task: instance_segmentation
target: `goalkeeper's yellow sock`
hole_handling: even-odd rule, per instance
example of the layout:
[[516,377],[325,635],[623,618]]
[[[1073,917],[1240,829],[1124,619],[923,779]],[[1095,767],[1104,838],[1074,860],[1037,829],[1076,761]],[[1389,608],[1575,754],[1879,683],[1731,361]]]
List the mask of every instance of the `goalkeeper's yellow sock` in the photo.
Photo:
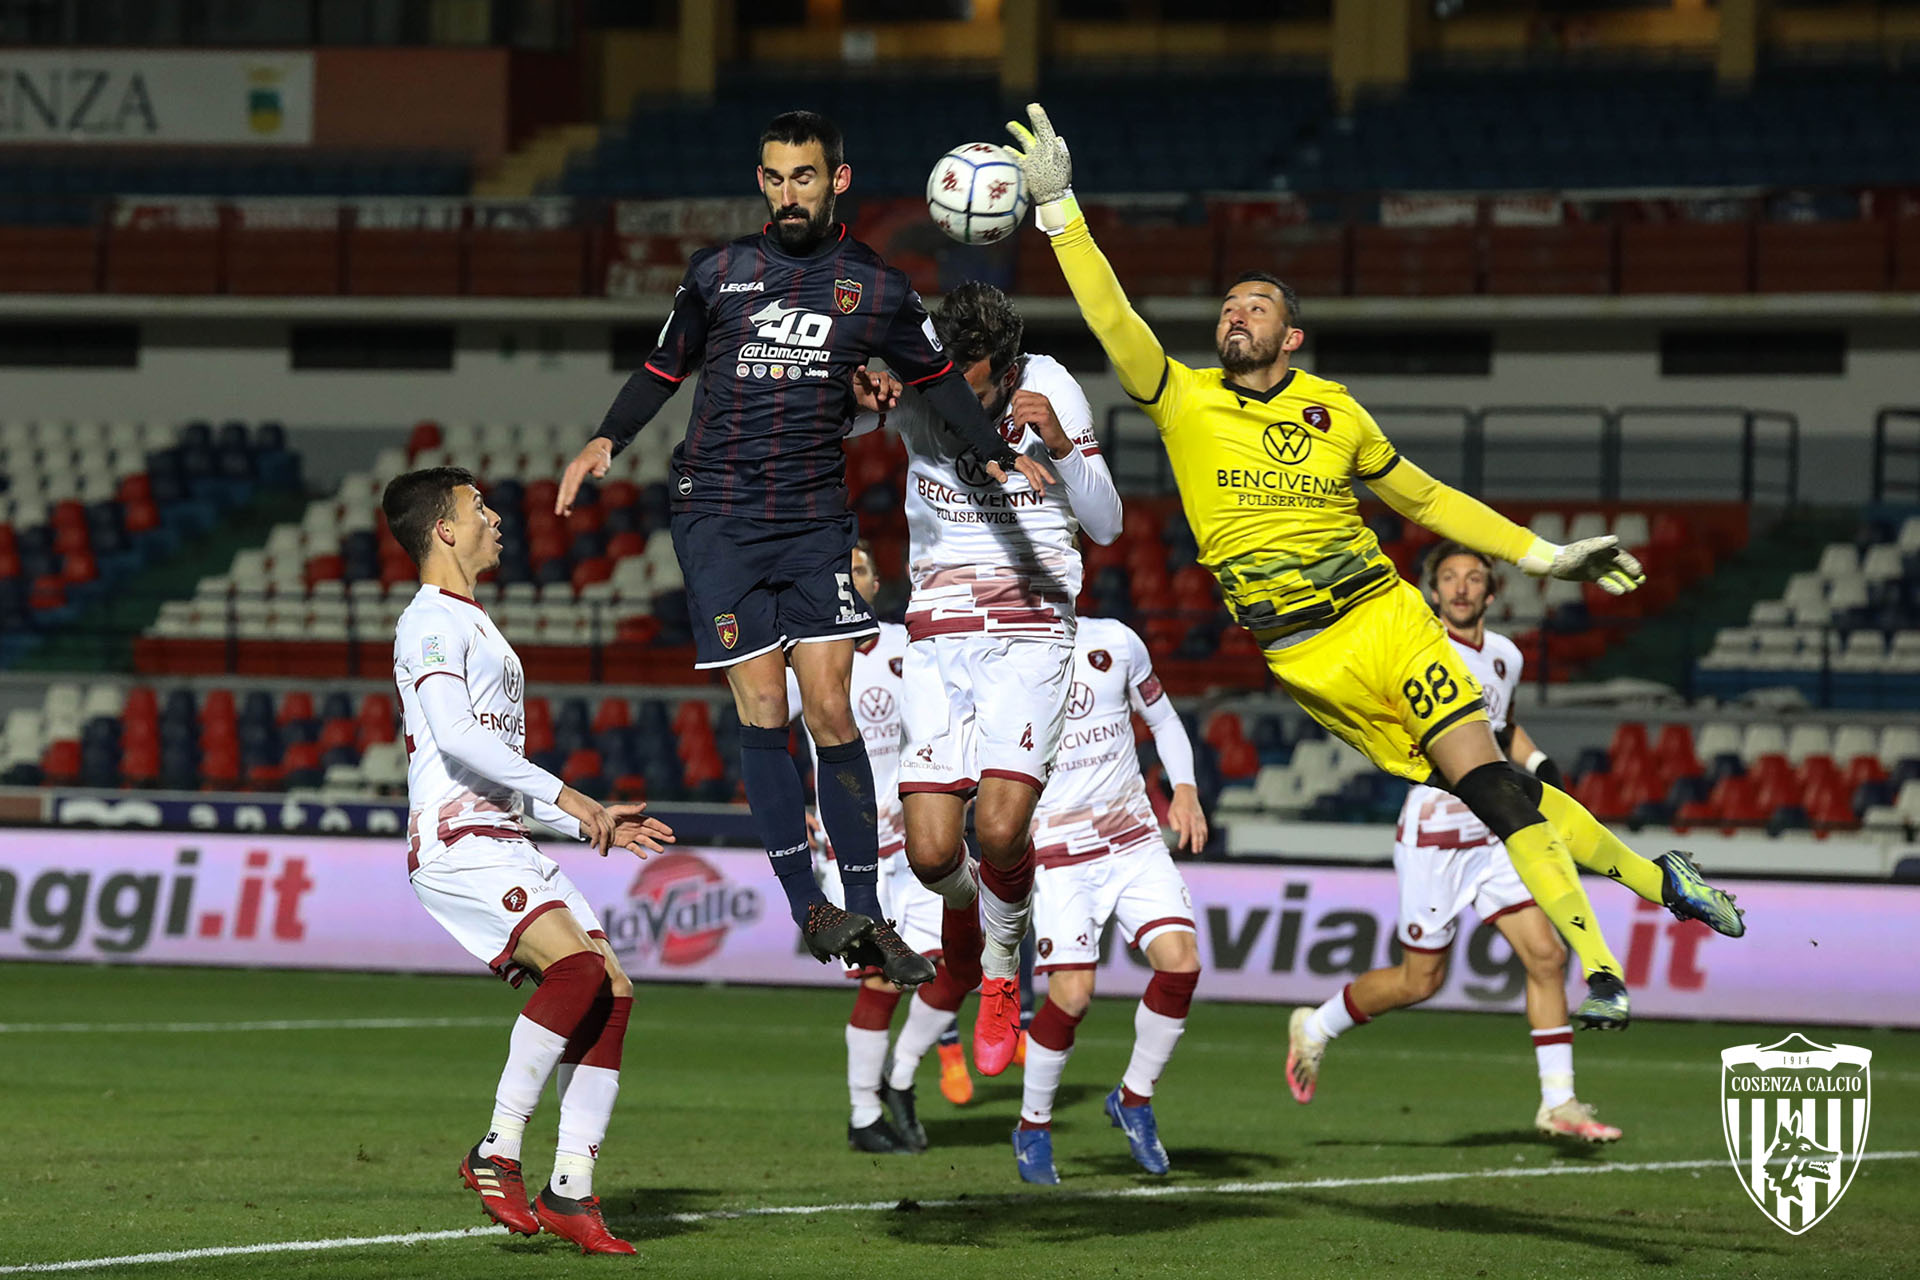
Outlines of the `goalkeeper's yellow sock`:
[[1664,873],[1658,865],[1634,851],[1595,818],[1575,799],[1553,786],[1543,784],[1543,794],[1539,804],[1541,811],[1564,841],[1575,863],[1619,882],[1643,898],[1656,904],[1663,904]]
[[1621,978],[1623,971],[1604,940],[1590,901],[1577,875],[1568,846],[1548,822],[1541,821],[1514,832],[1504,842],[1513,865],[1536,902],[1558,930],[1579,959],[1587,975],[1600,970]]

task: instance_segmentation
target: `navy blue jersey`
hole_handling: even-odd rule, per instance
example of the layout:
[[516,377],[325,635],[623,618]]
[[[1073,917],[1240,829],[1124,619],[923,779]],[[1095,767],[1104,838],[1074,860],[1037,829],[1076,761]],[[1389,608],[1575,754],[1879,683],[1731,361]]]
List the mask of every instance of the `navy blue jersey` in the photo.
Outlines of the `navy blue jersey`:
[[598,434],[622,449],[680,381],[699,373],[689,428],[673,455],[674,510],[772,519],[805,519],[839,515],[847,509],[843,441],[855,410],[849,376],[876,355],[904,381],[921,385],[954,373],[923,304],[906,277],[841,227],[810,256],[793,256],[764,231],[694,255],[653,352],[616,400]]

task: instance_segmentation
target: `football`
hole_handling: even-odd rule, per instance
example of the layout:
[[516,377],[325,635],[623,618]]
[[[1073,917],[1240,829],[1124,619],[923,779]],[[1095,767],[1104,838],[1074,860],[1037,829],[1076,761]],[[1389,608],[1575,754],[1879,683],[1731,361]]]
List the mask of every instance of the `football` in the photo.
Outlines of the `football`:
[[926,194],[929,211],[936,224],[953,239],[969,244],[989,244],[1005,238],[1017,228],[1029,204],[1022,175],[1011,152],[990,143],[968,143],[950,149],[934,166],[928,180]]

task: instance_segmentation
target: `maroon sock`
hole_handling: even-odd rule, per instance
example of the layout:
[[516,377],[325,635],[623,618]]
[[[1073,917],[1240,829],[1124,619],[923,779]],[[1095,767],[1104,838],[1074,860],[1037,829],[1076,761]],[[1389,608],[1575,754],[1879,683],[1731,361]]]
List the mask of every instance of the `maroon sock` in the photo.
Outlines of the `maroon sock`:
[[1196,972],[1155,972],[1142,996],[1142,1004],[1151,1011],[1169,1018],[1184,1019],[1189,1015],[1192,1000],[1200,975]]
[[605,959],[598,951],[583,951],[566,956],[548,966],[542,975],[540,985],[523,1008],[523,1016],[569,1040],[593,1017],[595,1005],[606,985]]
[[933,1008],[950,1012],[957,1011],[971,988],[963,986],[950,972],[943,959],[937,963],[935,978],[918,989],[918,997]]
[[616,1071],[620,1069],[624,1039],[628,1024],[633,997],[612,997],[610,987],[603,987],[601,1000],[596,1002],[596,1014],[603,1008],[605,1014],[596,1021],[591,1017],[570,1040],[562,1058],[563,1064],[599,1067]]
[[1356,1025],[1364,1024],[1372,1020],[1370,1016],[1361,1010],[1354,1001],[1352,993],[1352,985],[1350,982],[1342,991],[1343,1002],[1350,1017],[1352,1017]]
[[888,1031],[902,993],[896,989],[879,990],[862,985],[858,992],[855,1005],[849,1019],[849,1025],[857,1029],[876,1031]]
[[1024,852],[1011,867],[1001,868],[983,859],[979,867],[983,885],[1005,903],[1019,903],[1028,897],[1031,892],[1034,876],[1034,847],[1030,841]]
[[1050,1121],[1044,1122],[1032,1122],[1021,1116],[1016,1127],[1021,1130],[1050,1130],[1051,1126]]
[[1074,1042],[1077,1025],[1085,1015],[1071,1015],[1048,998],[1036,1014],[1028,1029],[1029,1042],[1053,1051],[1063,1052],[1071,1048]]

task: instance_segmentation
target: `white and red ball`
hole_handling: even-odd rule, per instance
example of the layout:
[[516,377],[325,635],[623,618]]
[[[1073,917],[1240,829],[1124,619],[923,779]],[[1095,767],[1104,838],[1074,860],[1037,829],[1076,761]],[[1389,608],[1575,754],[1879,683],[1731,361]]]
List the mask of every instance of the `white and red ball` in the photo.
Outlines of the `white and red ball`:
[[947,235],[961,242],[974,245],[994,243],[1008,236],[1019,226],[1029,204],[1021,172],[1011,151],[991,143],[967,143],[949,150],[934,166],[927,183],[926,196],[930,215]]

